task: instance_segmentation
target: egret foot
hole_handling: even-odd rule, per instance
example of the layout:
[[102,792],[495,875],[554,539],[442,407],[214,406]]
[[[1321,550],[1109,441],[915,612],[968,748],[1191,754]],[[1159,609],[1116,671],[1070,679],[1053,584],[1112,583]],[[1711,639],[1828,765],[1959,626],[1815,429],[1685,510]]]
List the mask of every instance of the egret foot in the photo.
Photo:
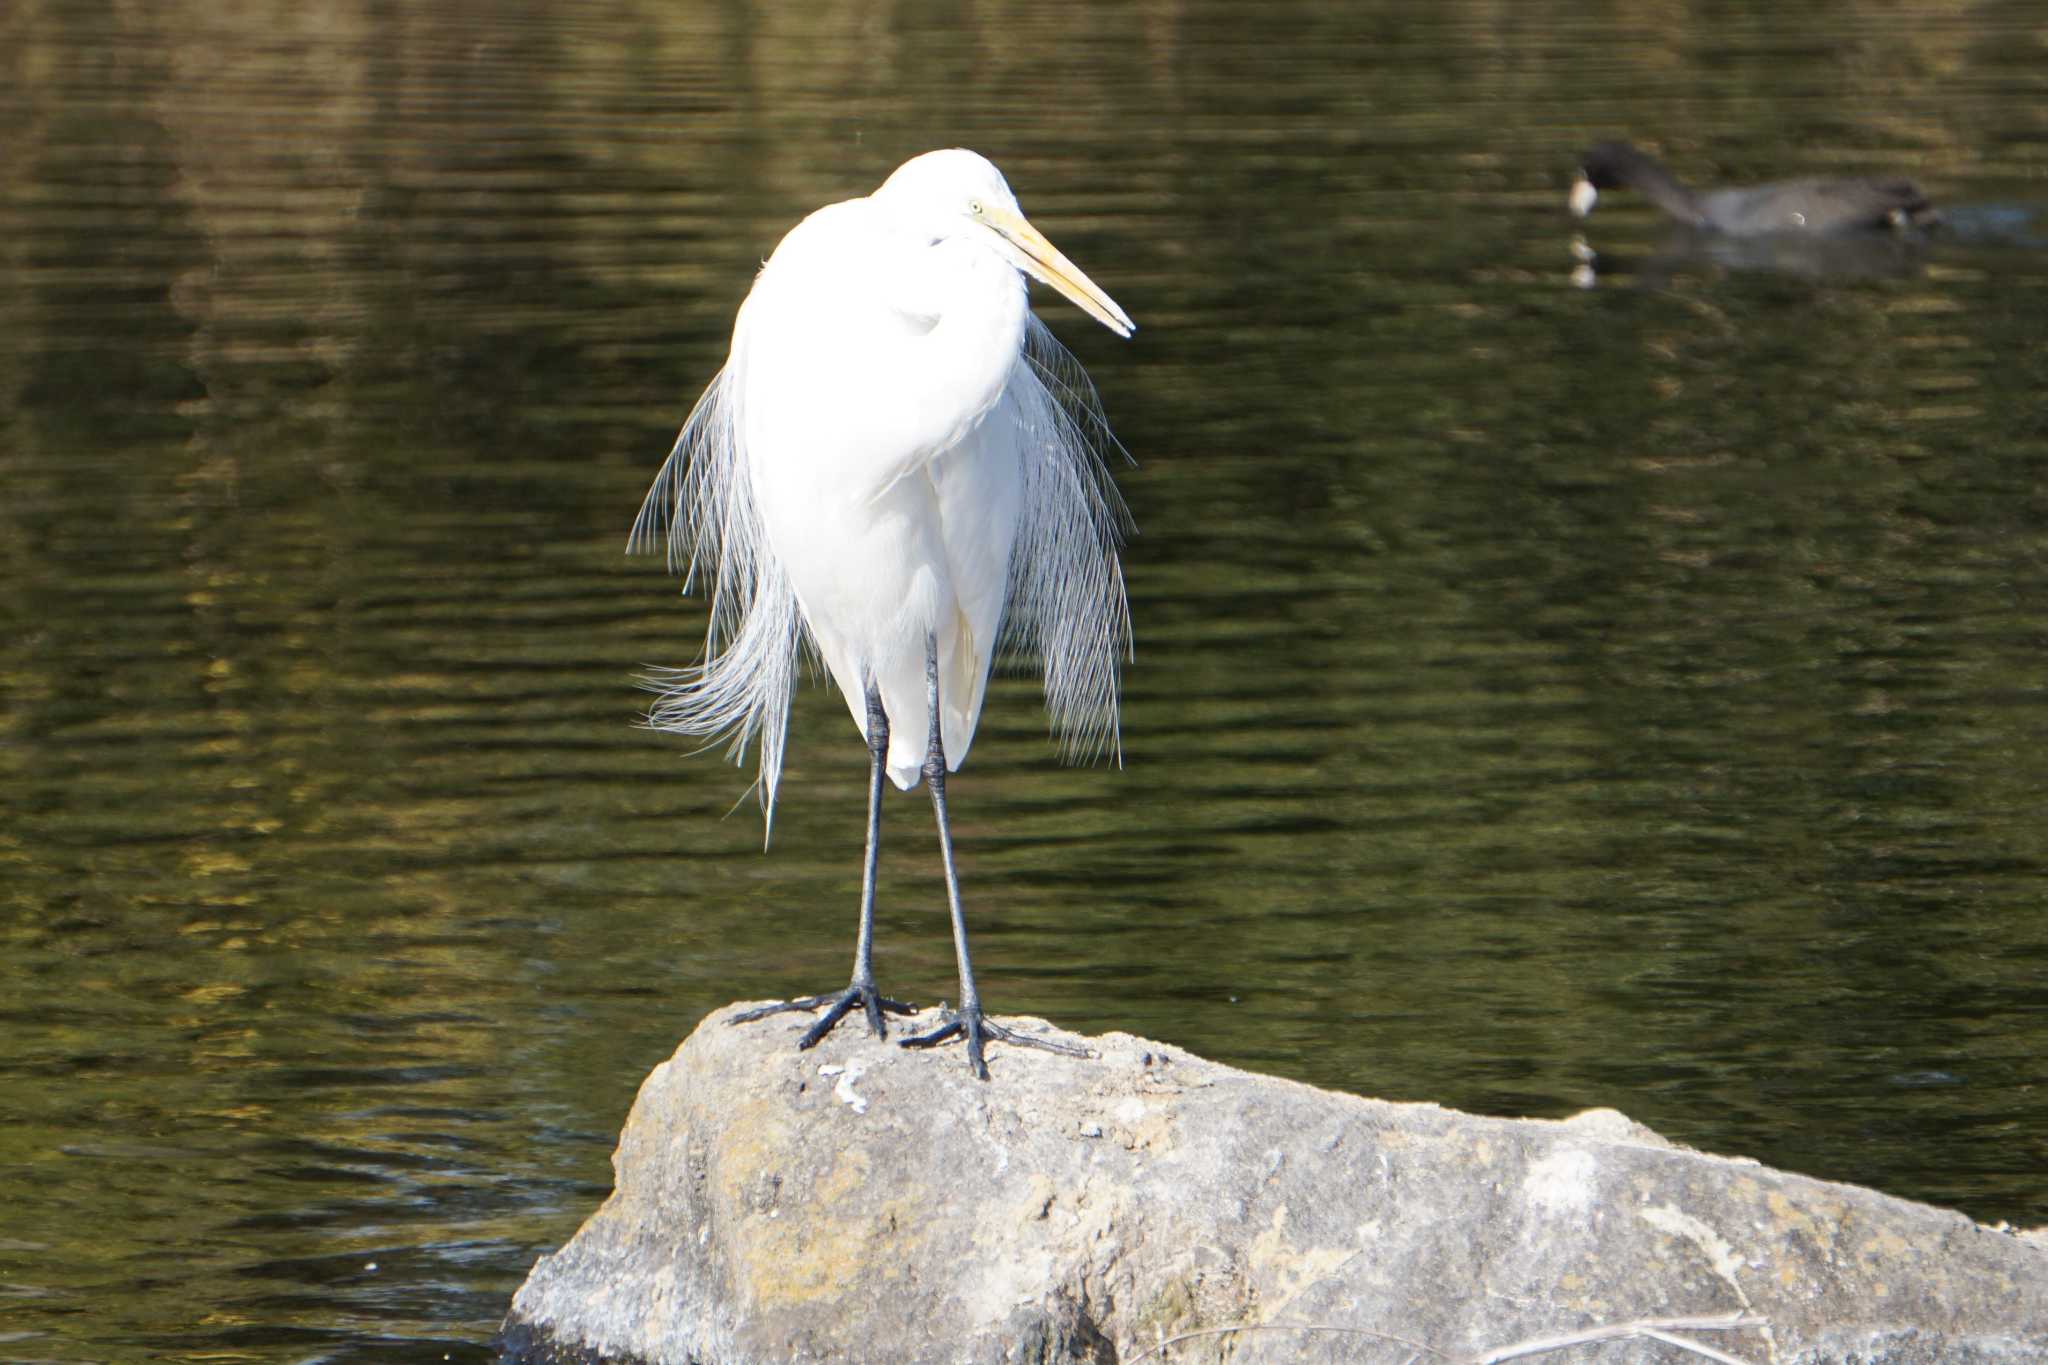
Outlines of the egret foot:
[[926,1048],[935,1046],[956,1035],[964,1035],[970,1069],[977,1079],[988,1080],[989,1074],[984,1058],[984,1042],[995,1041],[1083,1058],[1093,1055],[1086,1048],[1016,1031],[994,1023],[977,1007],[961,1010],[941,1009],[946,1021],[931,1032],[901,1040],[899,1045],[906,1048]]
[[730,1017],[727,1024],[742,1024],[785,1011],[810,1011],[829,1004],[828,1012],[800,1037],[797,1046],[800,1051],[811,1048],[857,1005],[863,1006],[872,1032],[876,1037],[887,1038],[884,1012],[908,1015],[916,1013],[914,1006],[880,995],[874,986],[855,983],[838,995],[823,994],[754,1008]]

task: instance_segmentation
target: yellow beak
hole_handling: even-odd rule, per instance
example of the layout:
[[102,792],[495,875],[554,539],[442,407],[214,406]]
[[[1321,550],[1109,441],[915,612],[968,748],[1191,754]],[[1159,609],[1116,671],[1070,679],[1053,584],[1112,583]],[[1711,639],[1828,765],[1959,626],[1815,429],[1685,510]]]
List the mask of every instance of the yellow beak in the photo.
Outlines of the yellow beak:
[[1058,290],[1061,294],[1119,336],[1129,338],[1136,326],[1115,302],[1021,215],[992,207],[983,211],[982,219],[1010,249],[1013,262],[1034,277]]

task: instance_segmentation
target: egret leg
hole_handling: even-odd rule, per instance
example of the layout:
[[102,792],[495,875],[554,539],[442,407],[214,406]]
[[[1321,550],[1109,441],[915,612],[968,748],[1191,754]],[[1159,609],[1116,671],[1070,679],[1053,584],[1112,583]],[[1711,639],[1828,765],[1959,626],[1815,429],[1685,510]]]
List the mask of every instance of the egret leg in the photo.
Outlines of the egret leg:
[[959,979],[959,1007],[945,1012],[946,1021],[935,1031],[901,1040],[901,1047],[930,1047],[959,1034],[965,1038],[969,1067],[978,1080],[990,1078],[984,1057],[984,1042],[992,1040],[1075,1056],[1090,1056],[1085,1049],[1008,1029],[987,1019],[981,1007],[973,974],[950,831],[945,790],[947,768],[941,731],[936,637],[927,636],[927,696],[930,725],[928,749],[921,773],[931,794],[942,859]]
[[753,1021],[780,1012],[830,1007],[798,1040],[799,1051],[811,1048],[858,1004],[863,1007],[873,1035],[886,1038],[885,1011],[907,1015],[914,1012],[910,1005],[879,995],[872,969],[873,920],[876,899],[880,830],[886,756],[889,745],[889,723],[877,688],[871,680],[866,693],[867,738],[871,756],[868,820],[860,916],[853,973],[850,985],[842,993],[817,995],[750,1009],[728,1019],[733,1024]]

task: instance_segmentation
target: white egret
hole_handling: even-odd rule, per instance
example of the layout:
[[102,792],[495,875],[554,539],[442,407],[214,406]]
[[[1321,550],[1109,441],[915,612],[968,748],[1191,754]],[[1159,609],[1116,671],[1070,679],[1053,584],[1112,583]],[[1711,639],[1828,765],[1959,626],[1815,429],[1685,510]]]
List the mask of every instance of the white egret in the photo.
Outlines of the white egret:
[[887,1036],[882,1012],[911,1012],[876,990],[871,955],[884,775],[905,791],[925,781],[936,820],[959,976],[959,1002],[939,1029],[903,1042],[922,1047],[962,1035],[972,1072],[986,1079],[985,1040],[1071,1050],[1002,1028],[983,1014],[972,971],[947,814],[945,777],[967,757],[997,655],[1040,665],[1050,718],[1070,757],[1118,749],[1118,671],[1129,646],[1128,611],[1118,553],[1126,515],[1101,458],[1114,443],[1088,377],[1028,308],[1026,274],[1049,284],[1121,337],[1135,329],[1120,307],[1027,222],[998,168],[977,154],[955,148],[906,161],[874,194],[821,208],[789,231],[763,266],[736,318],[728,361],[693,409],[641,510],[631,544],[640,549],[665,538],[671,566],[711,577],[710,621],[700,662],[665,674],[650,724],[696,736],[731,735],[734,760],[759,743],[758,791],[770,829],[800,652],[821,660],[842,692],[871,754],[866,848],[853,976],[845,991],[770,1005],[734,1018],[827,1007],[797,1044],[807,1049],[858,1005],[877,1036]]

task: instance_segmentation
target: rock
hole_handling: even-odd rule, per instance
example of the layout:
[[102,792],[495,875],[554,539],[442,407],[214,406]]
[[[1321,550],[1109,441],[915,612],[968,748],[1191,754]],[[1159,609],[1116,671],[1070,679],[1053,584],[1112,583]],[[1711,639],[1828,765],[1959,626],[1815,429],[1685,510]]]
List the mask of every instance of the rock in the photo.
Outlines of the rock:
[[[1170,1362],[1468,1360],[1519,1342],[1637,1321],[1743,1316],[1759,1326],[1675,1333],[1745,1361],[1902,1365],[2048,1360],[2048,1246],[1933,1207],[1681,1148],[1608,1109],[1557,1122],[1474,1117],[1428,1105],[1376,1102],[1227,1068],[1127,1034],[1080,1040],[1032,1019],[1006,1022],[1094,1047],[1088,1061],[993,1044],[990,1083],[973,1081],[956,1048],[925,1054],[878,1042],[851,1019],[808,1054],[792,1046],[804,1015],[730,1028],[715,1013],[644,1082],[615,1154],[616,1191],[561,1251],[542,1257],[515,1298],[500,1344],[504,1361],[734,1364],[776,1361],[1127,1362],[1175,1334],[1210,1331],[1171,1347]],[[1574,1362],[1706,1359],[1637,1335],[1546,1357]]]

